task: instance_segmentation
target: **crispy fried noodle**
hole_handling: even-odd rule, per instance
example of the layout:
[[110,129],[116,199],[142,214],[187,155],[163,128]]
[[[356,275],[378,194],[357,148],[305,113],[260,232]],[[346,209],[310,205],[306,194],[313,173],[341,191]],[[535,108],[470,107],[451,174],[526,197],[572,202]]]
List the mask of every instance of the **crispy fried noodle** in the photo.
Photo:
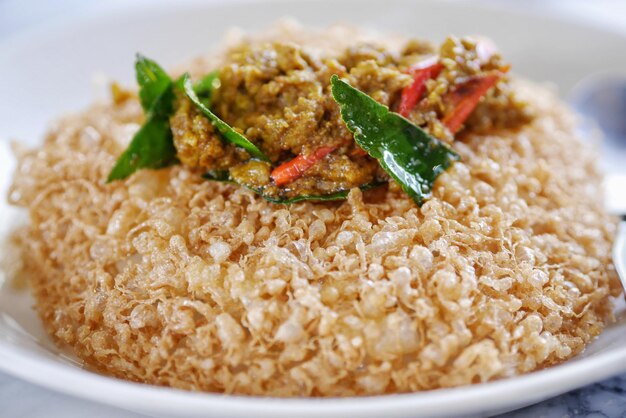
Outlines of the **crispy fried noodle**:
[[[403,192],[390,187],[365,193],[354,187],[346,200],[335,202],[302,202],[288,206],[272,204],[242,186],[207,181],[184,166],[139,171],[125,180],[106,184],[104,180],[141,121],[142,111],[136,98],[95,106],[57,121],[38,150],[16,148],[19,164],[10,195],[13,204],[26,207],[31,221],[17,233],[37,309],[50,335],[62,346],[68,347],[92,369],[125,379],[192,390],[287,397],[373,395],[466,385],[521,374],[562,362],[581,352],[612,319],[611,297],[620,292],[609,255],[616,223],[603,210],[595,153],[574,134],[576,118],[548,89],[517,80],[513,86],[538,116],[520,129],[467,135],[453,145],[461,158],[436,180],[432,198],[419,207]],[[266,40],[276,37],[323,49],[342,48],[366,36],[340,26],[318,33],[287,26],[259,37]],[[185,69],[196,75],[211,71],[225,53],[198,59]],[[397,40],[378,36],[375,41],[393,47]]]

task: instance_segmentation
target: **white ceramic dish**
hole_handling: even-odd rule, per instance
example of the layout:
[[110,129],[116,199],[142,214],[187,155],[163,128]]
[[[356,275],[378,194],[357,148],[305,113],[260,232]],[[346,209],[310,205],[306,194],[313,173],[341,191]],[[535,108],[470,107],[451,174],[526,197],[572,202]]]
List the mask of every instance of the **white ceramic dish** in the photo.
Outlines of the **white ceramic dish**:
[[[231,4],[140,5],[127,10],[50,25],[0,44],[0,180],[0,192],[3,196],[13,167],[6,140],[17,138],[29,143],[36,143],[47,123],[60,113],[79,108],[94,99],[91,77],[99,72],[127,83],[132,79],[132,60],[136,51],[141,51],[169,66],[209,49],[218,43],[223,32],[233,24],[254,31],[285,15],[294,16],[306,24],[320,26],[339,21],[354,23],[377,29],[441,39],[448,33],[483,33],[496,40],[516,71],[536,80],[552,80],[564,93],[587,74],[604,69],[626,69],[626,55],[613,53],[626,47],[626,38],[596,29],[551,19],[462,3],[373,1],[347,2],[324,0],[320,2],[286,2]],[[0,273],[0,368],[19,377],[57,391],[151,415],[166,416],[265,417],[410,417],[489,414],[524,406],[626,370],[626,310],[621,303],[616,309],[618,321],[608,329],[579,357],[563,365],[524,376],[476,386],[411,394],[353,399],[278,399],[239,397],[187,392],[131,383],[101,376],[82,369],[80,363],[58,351],[46,336],[35,313],[29,296],[4,284]],[[0,239],[19,221],[19,212],[7,206],[2,198],[0,205]]]

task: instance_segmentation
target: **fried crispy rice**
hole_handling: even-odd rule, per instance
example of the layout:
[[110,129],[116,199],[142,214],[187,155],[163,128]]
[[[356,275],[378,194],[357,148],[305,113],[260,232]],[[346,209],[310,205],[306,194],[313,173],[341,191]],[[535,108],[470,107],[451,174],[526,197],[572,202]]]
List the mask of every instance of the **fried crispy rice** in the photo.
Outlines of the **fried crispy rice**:
[[[513,85],[537,116],[520,129],[464,136],[453,145],[462,158],[436,180],[432,198],[419,207],[403,192],[388,187],[366,192],[353,188],[345,202],[304,202],[287,206],[269,203],[245,188],[207,181],[183,166],[140,171],[126,180],[105,185],[106,176],[137,128],[143,114],[136,98],[98,105],[55,122],[40,148],[29,150],[15,147],[19,163],[9,200],[29,210],[30,223],[16,232],[36,307],[49,333],[59,345],[67,347],[91,369],[124,379],[191,390],[281,397],[376,395],[466,385],[523,374],[563,362],[581,352],[612,319],[611,297],[621,292],[609,255],[616,222],[603,210],[595,150],[575,135],[576,117],[548,89],[519,80]],[[278,38],[321,49],[340,48],[371,36],[342,26],[316,33],[290,26],[272,30],[253,39],[238,34],[236,41],[259,42]],[[221,52],[202,58],[181,69],[197,74],[209,72],[224,56]],[[375,37],[375,41],[393,48],[398,39]]]

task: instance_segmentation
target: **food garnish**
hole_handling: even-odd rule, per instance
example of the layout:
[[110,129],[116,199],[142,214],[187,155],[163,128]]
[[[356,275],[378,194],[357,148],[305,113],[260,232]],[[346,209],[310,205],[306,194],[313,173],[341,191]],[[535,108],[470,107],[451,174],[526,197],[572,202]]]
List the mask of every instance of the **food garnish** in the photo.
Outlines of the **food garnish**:
[[198,97],[194,89],[194,87],[188,74],[183,75],[183,85],[186,96],[194,103],[211,122],[214,127],[219,131],[224,139],[244,149],[252,156],[264,161],[269,161],[269,158],[251,142],[245,137],[215,115]]
[[116,180],[125,179],[139,169],[144,168],[159,169],[177,163],[176,152],[172,138],[172,134],[169,123],[169,117],[173,109],[174,96],[172,80],[156,62],[137,54],[136,67],[136,78],[140,88],[139,93],[141,104],[146,116],[145,122],[133,138],[129,146],[119,158],[107,178],[107,183]]
[[[218,88],[220,84],[219,75],[219,70],[214,70],[205,76],[193,86],[193,90],[205,107],[210,108],[213,96],[213,92]],[[183,84],[183,80],[181,80],[181,85]],[[184,89],[184,85],[183,87],[180,89]]]
[[445,99],[449,101],[450,109],[443,117],[442,122],[453,134],[459,131],[462,125],[467,118],[487,91],[497,83],[501,76],[497,71],[483,76],[476,76],[455,87]]
[[410,113],[423,95],[426,89],[426,85],[425,84],[428,79],[435,78],[443,68],[443,65],[436,60],[431,59],[413,66],[408,71],[413,78],[413,83],[402,91],[398,112],[404,117],[408,117]]
[[333,97],[340,106],[343,120],[354,135],[354,139],[363,150],[367,151],[370,156],[377,159],[382,167],[402,188],[410,196],[419,204],[429,197],[435,179],[450,166],[452,162],[459,159],[458,155],[441,142],[397,113],[392,112],[386,107],[334,75],[331,79]]
[[[236,184],[245,187],[259,195],[269,202],[280,204],[290,204],[305,201],[333,201],[346,199],[350,190],[342,190],[334,193],[322,195],[314,195],[310,194],[306,195],[301,195],[289,198],[279,198],[264,194],[261,189],[238,183],[234,181],[230,174],[227,170],[213,170],[203,174],[202,177],[207,180]],[[376,188],[385,184],[385,182],[373,182],[362,185],[358,188],[362,191],[367,191]]]
[[317,162],[336,149],[336,147],[320,147],[311,154],[307,155],[302,154],[289,161],[282,164],[274,169],[270,176],[277,186],[282,186],[294,181],[303,175],[305,171],[309,169]]

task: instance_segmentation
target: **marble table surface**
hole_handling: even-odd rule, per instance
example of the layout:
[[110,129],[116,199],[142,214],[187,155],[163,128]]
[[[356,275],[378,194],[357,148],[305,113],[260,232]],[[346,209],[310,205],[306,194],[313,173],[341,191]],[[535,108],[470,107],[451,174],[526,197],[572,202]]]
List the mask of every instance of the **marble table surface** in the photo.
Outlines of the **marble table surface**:
[[[58,394],[17,379],[0,372],[0,418],[60,418],[139,418],[144,416],[107,406]],[[626,417],[626,374],[573,391],[526,408],[498,416],[509,418],[533,417],[538,418],[569,418],[574,417],[597,418],[601,417],[606,418]],[[53,2],[42,0],[0,0],[0,39],[13,33],[38,24],[57,14],[74,13],[96,3],[96,0],[57,0]],[[621,31],[626,33],[626,0],[598,0],[593,2],[586,0],[530,0],[523,3],[525,7],[552,13],[564,14],[575,20],[585,20]],[[111,0],[111,3],[121,3],[121,0]],[[513,4],[515,0],[503,0]]]

